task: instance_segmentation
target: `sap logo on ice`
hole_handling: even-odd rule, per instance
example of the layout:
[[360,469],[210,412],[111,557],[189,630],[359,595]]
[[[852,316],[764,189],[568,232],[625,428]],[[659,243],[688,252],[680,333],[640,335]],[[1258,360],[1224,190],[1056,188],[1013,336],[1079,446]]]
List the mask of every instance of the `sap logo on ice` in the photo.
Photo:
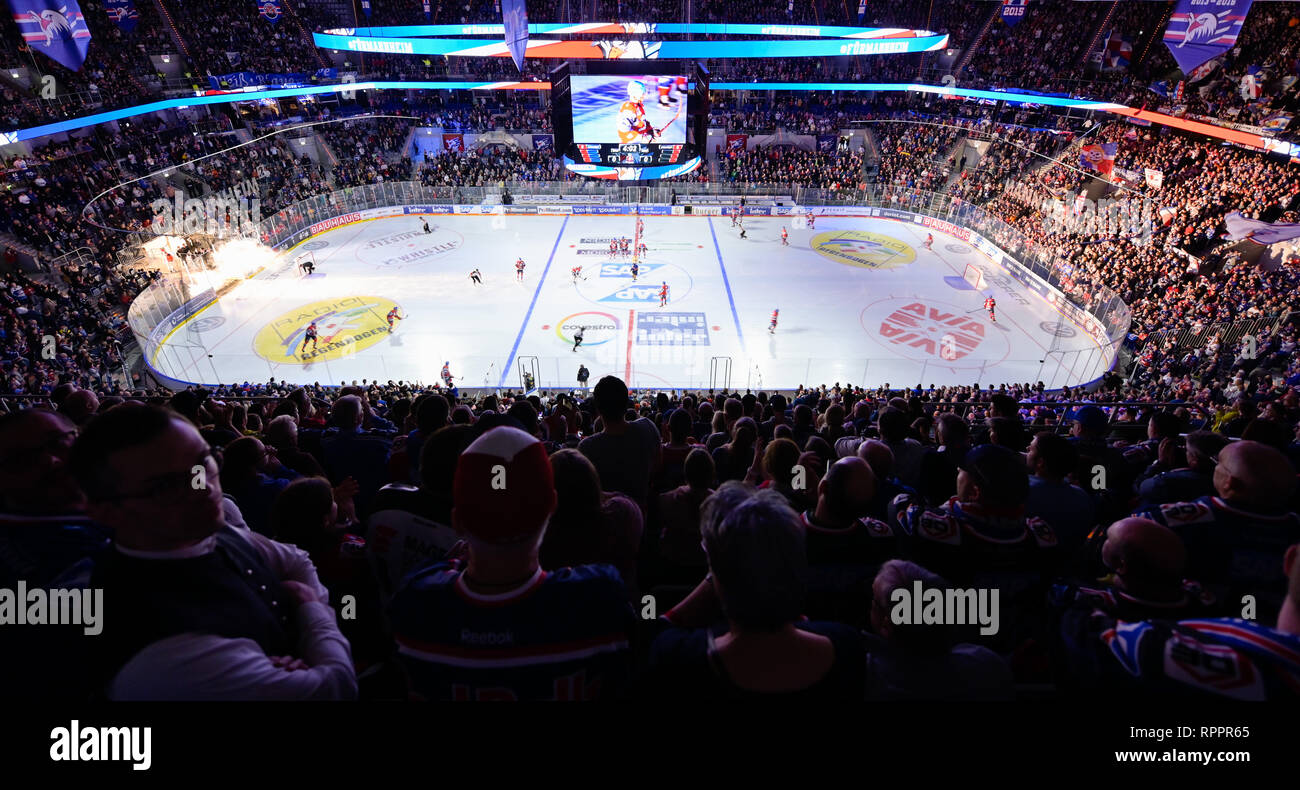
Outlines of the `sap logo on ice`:
[[[632,278],[631,264],[602,264],[599,277],[622,278]],[[639,264],[638,276],[644,276],[663,266],[665,264]]]
[[151,766],[151,727],[81,727],[78,720],[72,720],[69,727],[57,727],[51,730],[50,736],[52,743],[49,754],[52,761],[122,761],[132,762],[132,769],[137,771],[148,770]]
[[659,299],[659,286],[627,286],[599,300],[603,302],[650,302],[657,303]]

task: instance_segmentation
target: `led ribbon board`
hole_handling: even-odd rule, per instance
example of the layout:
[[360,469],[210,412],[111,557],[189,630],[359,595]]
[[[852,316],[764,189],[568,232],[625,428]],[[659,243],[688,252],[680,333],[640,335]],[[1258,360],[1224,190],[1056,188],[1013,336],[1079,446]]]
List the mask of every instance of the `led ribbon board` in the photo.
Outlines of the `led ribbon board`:
[[[813,41],[663,41],[612,39],[590,40],[561,40],[530,39],[524,57],[551,59],[699,59],[716,58],[741,59],[899,54],[934,51],[946,48],[950,37],[926,31],[903,31],[912,34]],[[510,57],[505,41],[494,39],[458,39],[351,36],[313,32],[314,45],[323,49],[364,53],[455,56],[460,57]]]
[[[1300,145],[1252,133],[1185,119],[1115,103],[1031,94],[902,83],[866,83],[714,82],[710,90],[738,90],[924,92],[970,99],[987,99],[1106,112],[1159,124],[1265,151],[1300,157]],[[260,90],[164,100],[23,129],[0,132],[0,145],[35,139],[121,119],[144,115],[163,110],[199,105],[228,103],[353,91],[378,90],[550,90],[548,82],[372,81],[287,89]]]
[[[783,37],[844,38],[907,38],[934,35],[928,31],[897,28],[826,26],[812,25],[683,23],[617,23],[591,22],[574,24],[560,23],[541,23],[528,25],[530,34],[611,35],[618,36],[664,34],[737,35]],[[325,29],[327,34],[376,38],[412,38],[446,36],[504,36],[503,24],[446,24],[436,25]]]

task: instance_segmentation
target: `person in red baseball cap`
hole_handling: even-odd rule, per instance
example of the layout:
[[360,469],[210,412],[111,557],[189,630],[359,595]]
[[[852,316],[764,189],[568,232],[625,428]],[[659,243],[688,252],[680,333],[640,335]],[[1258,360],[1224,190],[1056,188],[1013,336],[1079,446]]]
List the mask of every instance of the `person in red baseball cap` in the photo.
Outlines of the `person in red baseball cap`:
[[396,593],[390,607],[391,622],[414,698],[429,700],[574,700],[622,696],[630,676],[629,636],[636,620],[620,574],[611,565],[589,565],[545,570],[539,564],[539,547],[557,503],[552,470],[545,448],[537,438],[517,428],[503,425],[487,430],[459,456],[454,477],[451,522],[464,541],[443,560],[411,573]]

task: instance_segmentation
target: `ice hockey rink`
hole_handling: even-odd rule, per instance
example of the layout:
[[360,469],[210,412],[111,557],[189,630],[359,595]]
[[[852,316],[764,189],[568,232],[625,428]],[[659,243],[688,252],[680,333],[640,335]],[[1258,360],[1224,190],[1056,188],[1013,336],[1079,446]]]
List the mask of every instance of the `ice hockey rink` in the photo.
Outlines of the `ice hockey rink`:
[[[175,380],[206,384],[281,381],[335,385],[356,380],[436,382],[446,362],[460,387],[519,388],[527,371],[538,388],[574,388],[580,363],[590,369],[590,384],[613,373],[637,389],[783,389],[837,383],[895,386],[1045,381],[1049,388],[1085,383],[1107,372],[1114,351],[1005,272],[993,259],[953,236],[902,220],[820,216],[812,229],[799,217],[748,217],[744,240],[727,216],[644,216],[641,234],[633,215],[589,216],[443,215],[369,219],[321,233],[287,252],[283,264],[244,281],[167,334],[149,356],[154,369]],[[646,245],[644,254],[609,255],[609,239],[625,237]],[[316,257],[316,273],[303,276],[291,262],[307,250]],[[314,317],[319,329],[319,344],[303,353],[303,332]],[[983,271],[982,289],[967,284],[967,263]],[[390,334],[385,317],[395,306],[404,317]],[[981,307],[990,293],[998,303],[995,323]],[[582,346],[573,350],[574,331],[585,326]],[[514,270],[519,256],[527,265],[521,281]],[[483,272],[481,287],[468,276],[475,267]],[[777,328],[769,332],[771,312],[780,309]],[[668,304],[660,306],[660,289],[668,284]]]

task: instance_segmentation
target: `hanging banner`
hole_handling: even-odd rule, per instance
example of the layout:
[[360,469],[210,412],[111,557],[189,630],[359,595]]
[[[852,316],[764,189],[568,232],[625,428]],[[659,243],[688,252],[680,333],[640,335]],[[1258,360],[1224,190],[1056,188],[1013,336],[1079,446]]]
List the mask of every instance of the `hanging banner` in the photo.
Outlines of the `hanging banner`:
[[269,22],[273,24],[278,23],[283,12],[279,0],[257,0],[260,15]]
[[738,153],[745,151],[747,147],[747,141],[748,135],[744,134],[726,134],[726,151],[729,156],[733,156]]
[[1027,0],[1003,0],[1003,4],[1001,13],[1002,20],[1010,27],[1014,27],[1022,21],[1027,7]]
[[554,152],[554,136],[551,134],[534,134],[532,137],[532,143],[534,151],[545,152]]
[[427,21],[431,21],[431,9],[430,0],[422,0],[423,12]]
[[360,0],[361,4],[362,10],[367,20],[371,19],[372,11],[371,0]]
[[80,71],[85,60],[91,35],[76,0],[9,0],[14,21],[26,43],[33,52],[38,52],[73,71]]
[[1205,62],[1222,54],[1235,45],[1253,0],[1180,0],[1170,19],[1162,39],[1185,75]]
[[107,16],[125,33],[130,34],[138,24],[139,14],[135,7],[133,0],[104,0],[104,9]]
[[444,150],[455,153],[460,153],[464,151],[464,145],[463,134],[457,133],[453,134],[445,133],[442,136]]
[[523,63],[528,44],[529,30],[526,6],[526,0],[505,0],[502,4],[502,16],[504,27],[505,43],[518,70],[523,72]]

